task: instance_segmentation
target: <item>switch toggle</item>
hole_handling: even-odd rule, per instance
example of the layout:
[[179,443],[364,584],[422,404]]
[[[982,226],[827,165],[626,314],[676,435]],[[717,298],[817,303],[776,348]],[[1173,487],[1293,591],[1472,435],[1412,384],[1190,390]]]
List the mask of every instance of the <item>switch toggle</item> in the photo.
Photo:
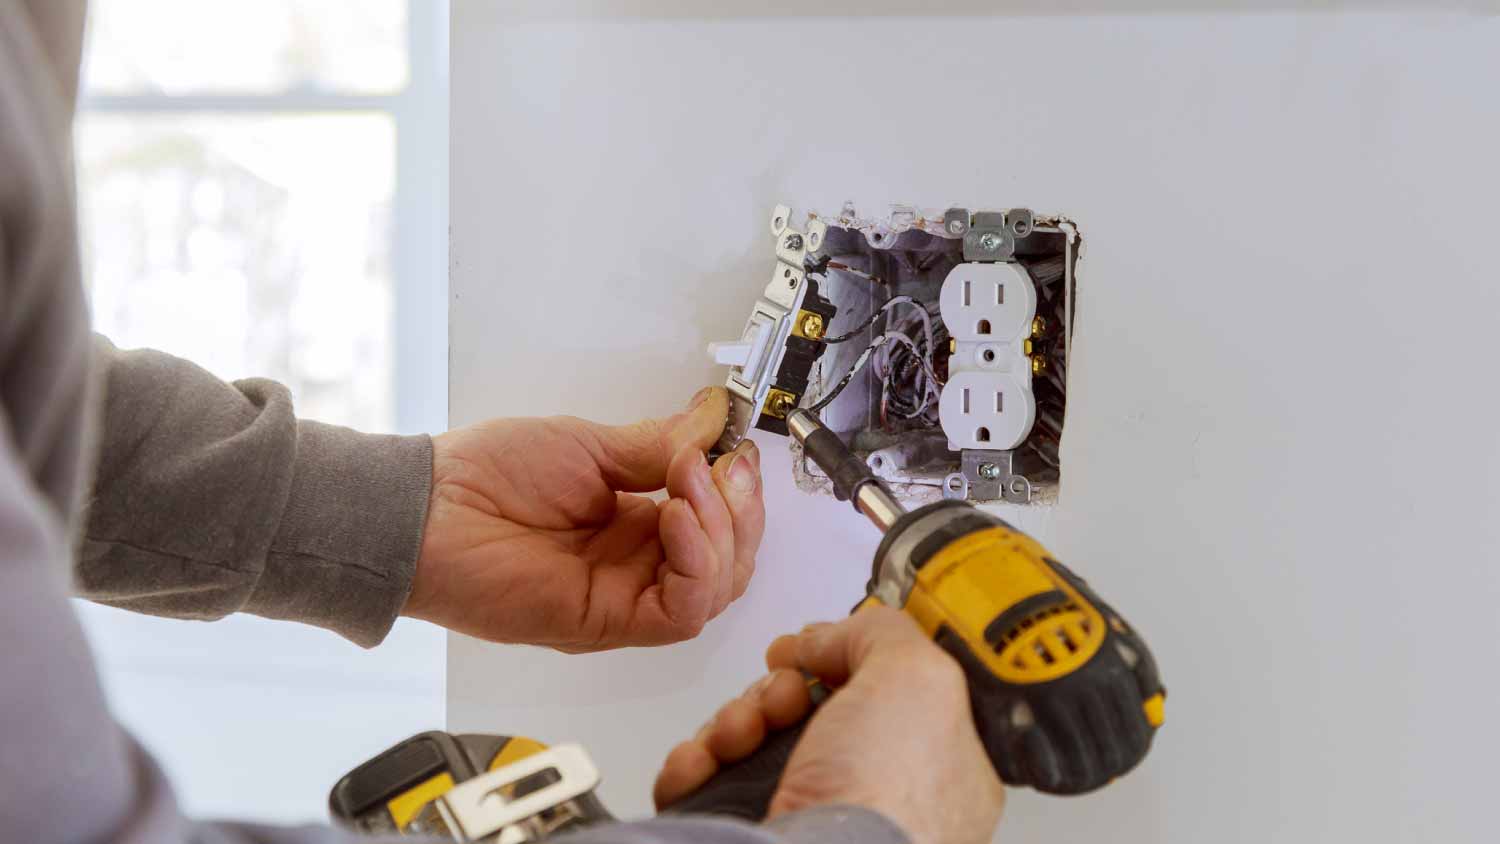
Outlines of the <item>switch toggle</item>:
[[733,342],[717,342],[708,344],[708,354],[717,363],[739,369],[731,374],[744,383],[753,387],[757,385],[761,372],[766,366],[777,322],[767,315],[757,311],[748,323],[741,339]]
[[708,354],[715,364],[739,367],[743,367],[749,359],[753,344],[745,342],[713,342],[708,345]]

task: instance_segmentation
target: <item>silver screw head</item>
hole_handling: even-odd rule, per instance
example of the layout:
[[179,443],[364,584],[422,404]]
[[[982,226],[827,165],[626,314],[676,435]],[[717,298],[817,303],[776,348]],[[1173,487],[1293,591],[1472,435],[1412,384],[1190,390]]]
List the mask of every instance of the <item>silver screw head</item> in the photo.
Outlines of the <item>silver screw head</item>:
[[953,234],[962,234],[966,228],[966,224],[960,219],[954,219],[949,221],[947,225],[948,231]]
[[790,234],[786,239],[785,243],[787,249],[800,249],[803,244],[803,237],[799,234]]
[[986,462],[979,465],[977,469],[978,474],[983,478],[987,480],[993,480],[998,478],[1000,473],[998,466],[993,463]]
[[980,246],[987,251],[994,251],[998,250],[1002,243],[1002,238],[998,233],[992,232],[987,232],[980,236],[979,241]]

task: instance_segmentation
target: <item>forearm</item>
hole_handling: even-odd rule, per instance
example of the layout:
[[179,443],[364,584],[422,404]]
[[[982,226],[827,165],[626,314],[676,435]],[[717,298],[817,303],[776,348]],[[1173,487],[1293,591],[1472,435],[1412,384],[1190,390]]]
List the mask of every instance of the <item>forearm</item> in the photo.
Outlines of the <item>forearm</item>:
[[104,373],[105,401],[99,460],[76,577],[79,594],[103,603],[159,615],[210,620],[238,611],[326,626],[365,646],[376,644],[389,629],[410,590],[432,476],[429,438],[371,435],[295,418],[286,388],[259,378],[227,384],[190,363],[155,351],[121,351],[99,337],[96,364]]

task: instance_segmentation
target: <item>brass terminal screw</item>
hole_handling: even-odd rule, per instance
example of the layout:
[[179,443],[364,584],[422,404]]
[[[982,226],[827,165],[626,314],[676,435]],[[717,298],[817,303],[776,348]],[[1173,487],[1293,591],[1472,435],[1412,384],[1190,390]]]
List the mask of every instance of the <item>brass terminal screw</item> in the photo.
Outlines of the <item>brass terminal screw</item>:
[[1046,361],[1042,356],[1031,357],[1031,367],[1033,375],[1039,375],[1045,372],[1047,367]]
[[821,315],[814,313],[808,313],[802,318],[801,325],[801,329],[802,333],[806,338],[816,340],[821,339],[824,335],[824,321]]
[[776,392],[769,399],[767,409],[772,416],[779,418],[785,418],[796,406],[796,400],[792,395],[782,392]]
[[1033,318],[1031,325],[1031,336],[1035,338],[1041,337],[1045,333],[1047,326],[1046,321],[1041,315]]

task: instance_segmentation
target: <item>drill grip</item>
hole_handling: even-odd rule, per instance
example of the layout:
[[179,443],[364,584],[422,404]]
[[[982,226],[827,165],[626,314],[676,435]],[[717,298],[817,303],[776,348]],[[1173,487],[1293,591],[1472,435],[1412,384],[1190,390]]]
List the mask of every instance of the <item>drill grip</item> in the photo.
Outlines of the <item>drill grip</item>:
[[806,719],[797,725],[771,734],[752,755],[722,769],[698,790],[663,811],[673,814],[710,814],[731,816],[750,822],[761,822],[764,818],[788,761],[807,724]]

